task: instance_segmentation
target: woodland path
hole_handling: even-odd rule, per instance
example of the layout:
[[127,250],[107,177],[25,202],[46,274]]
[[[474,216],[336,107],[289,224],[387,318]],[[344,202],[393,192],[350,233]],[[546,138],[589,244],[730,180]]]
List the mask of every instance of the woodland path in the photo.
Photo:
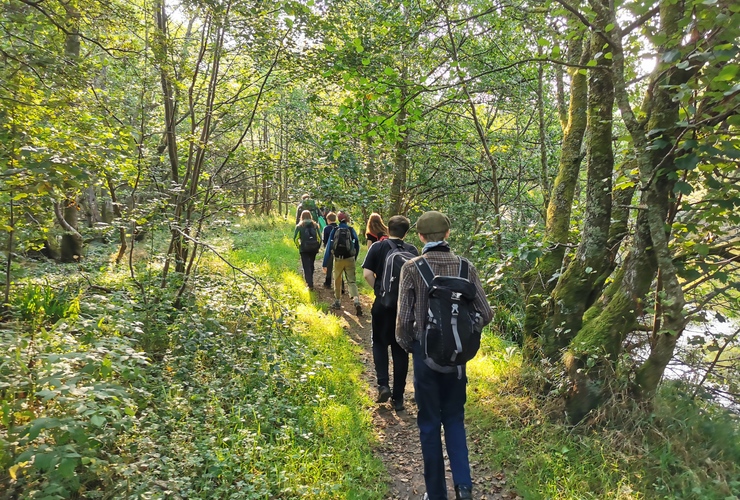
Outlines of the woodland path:
[[[423,464],[416,421],[416,407],[413,396],[413,369],[411,361],[405,389],[405,410],[396,413],[390,402],[374,405],[367,410],[371,412],[379,442],[374,452],[382,461],[389,473],[388,481],[389,487],[388,500],[420,500],[425,492],[423,476]],[[342,320],[342,326],[352,340],[363,348],[361,358],[364,366],[363,378],[367,383],[371,400],[376,400],[377,392],[371,345],[371,324],[370,311],[373,297],[361,296],[363,316],[357,318],[351,298],[347,295],[342,295],[342,310],[335,312]],[[468,435],[468,440],[474,486],[474,497],[478,500],[513,500],[522,498],[507,490],[504,472],[493,470],[478,460],[475,451],[475,436]],[[323,288],[325,275],[318,260],[314,277],[315,290],[314,295],[315,301],[331,304],[334,299],[332,290]],[[455,499],[451,474],[448,467],[447,474],[448,498]],[[361,280],[362,272],[358,263],[357,278]],[[389,371],[392,375],[392,364]]]

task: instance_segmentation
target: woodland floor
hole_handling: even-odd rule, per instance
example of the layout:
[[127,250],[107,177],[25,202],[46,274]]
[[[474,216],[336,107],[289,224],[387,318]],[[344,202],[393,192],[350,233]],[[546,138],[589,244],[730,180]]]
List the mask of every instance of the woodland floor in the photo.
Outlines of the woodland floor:
[[[370,409],[378,438],[378,443],[375,452],[390,473],[388,500],[420,500],[425,492],[423,465],[416,419],[417,410],[414,399],[413,368],[410,361],[405,393],[405,410],[397,413],[393,408],[390,399],[387,403],[376,404]],[[342,320],[343,327],[353,341],[362,346],[363,377],[367,384],[371,399],[376,400],[377,390],[371,344],[371,322],[370,311],[373,298],[360,295],[364,316],[355,316],[355,309],[350,296],[346,294],[342,296],[342,310],[335,312]],[[478,500],[514,500],[522,498],[507,490],[504,471],[493,470],[479,459],[475,447],[476,437],[469,434],[468,439],[474,488],[474,497]],[[326,276],[317,260],[314,278],[316,300],[330,304],[334,301],[333,290],[322,287]],[[452,479],[448,464],[447,474],[448,498],[455,498]],[[358,264],[357,277],[361,280],[362,272]]]

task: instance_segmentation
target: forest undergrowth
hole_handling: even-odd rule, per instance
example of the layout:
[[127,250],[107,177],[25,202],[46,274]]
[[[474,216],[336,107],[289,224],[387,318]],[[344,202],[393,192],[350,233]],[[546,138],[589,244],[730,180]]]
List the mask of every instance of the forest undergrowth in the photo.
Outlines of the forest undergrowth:
[[[110,263],[118,250],[114,244],[95,243],[79,265],[26,261],[11,269],[14,279],[8,319],[0,325],[0,498],[248,498],[384,499],[388,474],[372,451],[376,439],[368,409],[372,406],[357,350],[325,303],[313,299],[297,270],[298,255],[291,240],[292,226],[281,218],[240,219],[209,230],[208,241],[226,261],[205,249],[185,303],[173,308],[176,288],[160,288],[161,254],[166,236],[152,236],[134,261],[133,270]],[[534,388],[541,384],[522,363],[518,347],[487,332],[482,353],[471,363],[467,412],[469,436],[477,460],[505,470],[509,487],[525,498],[618,498],[732,499],[740,496],[740,447],[737,415],[700,400],[688,399],[678,387],[667,384],[651,409],[633,408],[622,401],[576,427],[565,426],[557,397],[542,397]]]

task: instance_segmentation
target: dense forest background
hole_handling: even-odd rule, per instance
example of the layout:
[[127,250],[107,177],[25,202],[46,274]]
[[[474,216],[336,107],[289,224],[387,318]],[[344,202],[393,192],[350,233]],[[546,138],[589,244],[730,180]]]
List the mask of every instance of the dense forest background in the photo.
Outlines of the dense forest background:
[[[569,425],[620,423],[613,413],[635,406],[649,416],[664,382],[702,412],[735,414],[722,427],[737,444],[740,264],[740,5],[730,0],[496,2],[471,0],[232,1],[2,0],[0,21],[0,219],[3,232],[4,359],[0,372],[3,483],[40,490],[63,496],[73,490],[66,481],[92,457],[60,448],[79,439],[55,418],[64,413],[66,377],[85,376],[84,363],[67,359],[64,377],[47,356],[68,352],[56,342],[60,322],[109,293],[131,305],[126,329],[89,312],[89,329],[123,328],[133,340],[121,362],[155,363],[166,372],[175,326],[192,312],[219,264],[249,285],[248,300],[258,300],[268,330],[282,323],[285,312],[265,278],[230,259],[220,246],[237,217],[291,222],[302,193],[309,192],[322,205],[348,211],[360,229],[371,212],[415,218],[429,208],[446,212],[453,220],[452,248],[475,260],[497,315],[490,331],[522,350],[521,388],[554,404],[553,418]],[[705,472],[721,484],[712,490],[734,499],[740,489],[737,473]],[[105,378],[115,371],[104,353],[90,373]],[[42,478],[57,471],[59,482],[17,478],[34,466]],[[116,474],[107,469],[89,484],[109,485]],[[128,402],[115,411],[133,420],[141,417]],[[87,430],[101,428],[108,417],[85,423]],[[42,364],[50,369],[46,380],[36,372]],[[100,245],[116,246],[108,257]],[[114,446],[102,440],[90,449]]]

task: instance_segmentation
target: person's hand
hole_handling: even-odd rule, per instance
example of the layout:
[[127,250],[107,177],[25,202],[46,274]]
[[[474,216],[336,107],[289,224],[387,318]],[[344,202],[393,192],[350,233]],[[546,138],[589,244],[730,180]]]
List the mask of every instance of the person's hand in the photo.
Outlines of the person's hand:
[[327,272],[327,267],[323,267],[323,271],[326,272]]

